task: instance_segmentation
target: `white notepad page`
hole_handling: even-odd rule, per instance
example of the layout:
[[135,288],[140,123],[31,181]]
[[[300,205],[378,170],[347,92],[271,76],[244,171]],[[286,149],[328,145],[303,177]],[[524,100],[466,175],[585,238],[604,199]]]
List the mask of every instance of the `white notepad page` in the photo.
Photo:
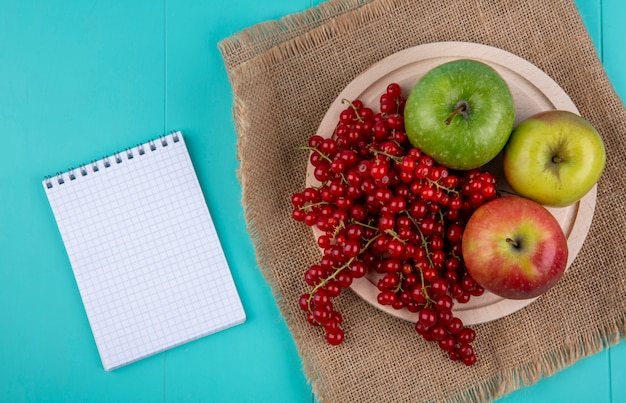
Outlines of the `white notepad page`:
[[111,370],[193,340],[244,322],[245,314],[181,133],[176,132],[80,168],[44,180],[43,184],[67,252],[104,368]]

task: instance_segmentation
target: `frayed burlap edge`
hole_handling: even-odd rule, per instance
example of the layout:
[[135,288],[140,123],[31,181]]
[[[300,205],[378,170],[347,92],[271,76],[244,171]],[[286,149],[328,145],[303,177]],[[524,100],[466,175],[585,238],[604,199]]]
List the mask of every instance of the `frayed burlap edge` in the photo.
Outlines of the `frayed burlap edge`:
[[496,400],[524,387],[531,386],[540,380],[551,376],[585,358],[601,352],[606,348],[615,345],[626,338],[626,317],[598,330],[595,334],[581,335],[576,341],[565,348],[560,348],[556,351],[551,351],[544,354],[542,361],[528,363],[518,368],[503,371],[499,375],[485,381],[478,385],[462,392],[456,396],[446,399],[449,403],[488,402]]
[[222,54],[230,55],[226,60],[226,68],[231,69],[262,53],[301,35],[325,23],[330,19],[340,16],[372,1],[373,0],[345,0],[335,1],[331,0],[319,6],[311,8],[299,13],[287,15],[278,20],[257,24],[221,41],[218,46]]
[[[257,25],[221,42],[219,48],[223,55],[231,55],[226,59],[231,81],[235,81],[240,74],[249,73],[247,62],[255,58],[254,69],[270,69],[272,65],[294,57],[331,39],[337,35],[344,35],[355,27],[384,16],[394,4],[394,0],[382,0],[375,2],[352,0],[327,2],[301,13],[285,17],[280,20]],[[607,347],[618,343],[626,337],[626,317],[598,328],[595,332],[581,335],[569,345],[544,354],[541,361],[529,363],[517,368],[503,371],[496,376],[455,395],[442,397],[451,402],[476,402],[493,401],[523,387],[529,386],[572,365],[581,359],[600,352]],[[269,270],[269,258],[259,243],[259,232],[255,224],[255,213],[245,204],[247,188],[244,176],[240,173],[246,169],[246,161],[238,154],[241,165],[237,173],[243,189],[242,201],[248,228],[257,256],[259,267],[270,286],[282,314],[288,326],[294,319],[284,305],[293,301],[285,301],[276,286]],[[303,368],[308,380],[312,385],[313,391],[320,401],[325,401],[327,396],[311,363],[297,341],[296,345],[303,362]],[[245,142],[250,130],[246,123],[246,106],[235,98],[234,110],[236,129],[240,142]]]

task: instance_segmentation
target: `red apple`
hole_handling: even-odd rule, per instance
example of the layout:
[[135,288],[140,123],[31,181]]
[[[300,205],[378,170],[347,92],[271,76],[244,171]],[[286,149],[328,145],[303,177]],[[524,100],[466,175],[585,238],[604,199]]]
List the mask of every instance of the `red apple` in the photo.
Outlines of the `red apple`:
[[565,270],[568,256],[567,239],[558,221],[545,207],[534,201],[517,196],[510,196],[496,199],[484,204],[475,211],[466,225],[462,240],[462,253],[468,272],[485,289],[504,298],[517,300],[535,298],[545,293],[557,283]]

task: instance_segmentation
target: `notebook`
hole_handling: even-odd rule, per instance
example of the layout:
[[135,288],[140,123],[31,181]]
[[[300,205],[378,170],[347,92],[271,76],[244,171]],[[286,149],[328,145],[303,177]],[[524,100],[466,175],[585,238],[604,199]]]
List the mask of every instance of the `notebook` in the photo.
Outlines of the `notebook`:
[[173,133],[43,180],[43,185],[66,250],[104,369],[109,371],[185,343],[245,322],[246,316],[181,132]]

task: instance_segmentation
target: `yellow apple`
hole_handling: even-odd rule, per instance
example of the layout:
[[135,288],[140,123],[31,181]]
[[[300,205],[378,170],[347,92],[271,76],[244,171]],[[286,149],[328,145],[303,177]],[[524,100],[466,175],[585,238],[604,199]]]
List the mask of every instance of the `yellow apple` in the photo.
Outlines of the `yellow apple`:
[[525,120],[514,129],[504,149],[503,158],[503,168],[506,179],[511,187],[517,194],[549,206],[564,207],[581,199],[598,181],[604,169],[606,157],[605,147],[602,138],[594,127],[585,119],[571,112],[559,110],[552,110],[539,113]]

